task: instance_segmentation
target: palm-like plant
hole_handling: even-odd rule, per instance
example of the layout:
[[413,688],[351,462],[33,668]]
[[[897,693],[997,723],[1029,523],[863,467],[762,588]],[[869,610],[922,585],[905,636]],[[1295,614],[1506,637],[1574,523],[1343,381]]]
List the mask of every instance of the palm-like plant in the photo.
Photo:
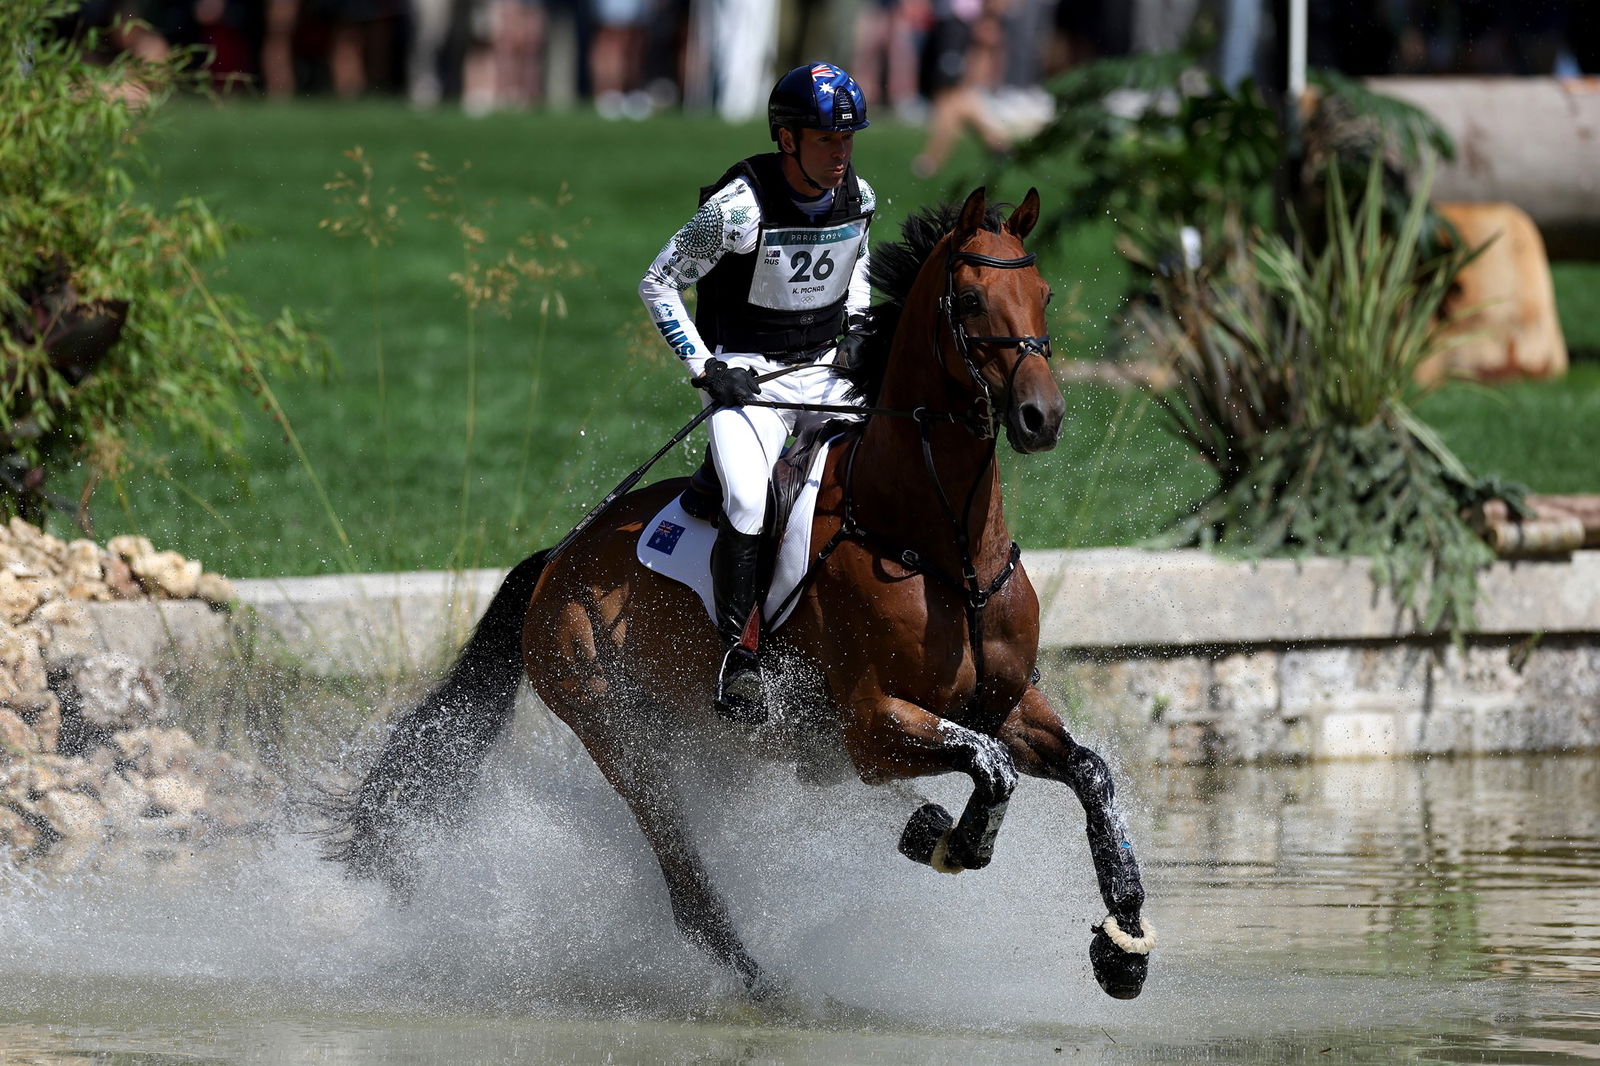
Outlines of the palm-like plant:
[[1128,240],[1124,251],[1153,274],[1158,304],[1137,312],[1149,338],[1171,361],[1178,379],[1172,394],[1158,397],[1174,431],[1218,472],[1218,487],[1175,525],[1171,542],[1221,546],[1251,554],[1303,552],[1372,555],[1379,576],[1424,624],[1459,631],[1471,623],[1477,572],[1493,555],[1461,517],[1462,509],[1493,496],[1520,498],[1515,489],[1473,477],[1435,434],[1412,414],[1415,368],[1444,343],[1438,313],[1445,295],[1476,251],[1456,244],[1431,252],[1425,179],[1394,225],[1379,160],[1371,161],[1360,197],[1352,203],[1337,169],[1329,173],[1321,249],[1268,232],[1245,241],[1239,225],[1231,226],[1224,249],[1201,268],[1150,259],[1153,249]]

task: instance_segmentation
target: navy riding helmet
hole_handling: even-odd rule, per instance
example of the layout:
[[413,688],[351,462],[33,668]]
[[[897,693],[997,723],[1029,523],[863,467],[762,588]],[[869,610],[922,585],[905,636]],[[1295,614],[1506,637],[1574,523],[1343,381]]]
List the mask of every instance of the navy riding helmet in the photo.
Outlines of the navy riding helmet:
[[840,67],[824,62],[797,67],[785,74],[776,84],[769,99],[768,115],[771,138],[777,142],[780,128],[804,128],[851,132],[869,126],[864,95],[855,80]]

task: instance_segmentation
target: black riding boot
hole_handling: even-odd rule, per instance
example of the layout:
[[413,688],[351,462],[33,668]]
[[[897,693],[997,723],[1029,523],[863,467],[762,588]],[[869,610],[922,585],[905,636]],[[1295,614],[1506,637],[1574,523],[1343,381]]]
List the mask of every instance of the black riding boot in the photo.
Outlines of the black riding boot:
[[680,500],[684,511],[691,516],[714,524],[718,521],[723,493],[721,482],[713,461],[709,445],[707,445],[702,465],[691,476],[690,484],[681,495]]
[[742,635],[756,605],[756,587],[760,542],[759,534],[742,534],[725,521],[711,553],[712,585],[718,631],[727,649],[721,666],[715,700],[717,714],[732,721],[753,725],[763,722],[766,716],[756,653],[741,643]]

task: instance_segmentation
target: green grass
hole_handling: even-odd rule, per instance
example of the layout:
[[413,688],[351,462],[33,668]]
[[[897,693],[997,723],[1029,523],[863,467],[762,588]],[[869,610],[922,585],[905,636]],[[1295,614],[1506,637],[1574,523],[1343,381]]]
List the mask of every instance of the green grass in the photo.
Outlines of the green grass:
[[[389,103],[174,107],[152,144],[159,171],[144,192],[160,202],[195,194],[250,230],[215,272],[221,284],[268,313],[285,304],[314,319],[336,358],[330,380],[273,383],[312,466],[302,465],[273,422],[256,412],[246,420],[248,472],[242,482],[182,441],[152,440],[171,477],[139,476],[96,496],[97,535],[137,530],[235,577],[507,564],[556,538],[697,409],[697,401],[646,320],[635,291],[642,270],[693,206],[696,187],[766,142],[762,128],[671,116],[644,124],[606,123],[585,115],[421,115]],[[1087,385],[1067,389],[1069,425],[1060,449],[1039,457],[1006,456],[1009,514],[1023,544],[1038,547],[1133,543],[1154,534],[1207,484],[1208,472],[1165,433],[1147,397]],[[1491,394],[1453,389],[1429,400],[1423,410],[1471,463],[1548,491],[1600,490],[1592,459],[1600,445],[1600,376],[1587,367],[1566,383],[1519,386]],[[582,230],[569,252],[589,272],[559,285],[568,311],[542,336],[538,308],[524,308],[508,319],[480,313],[472,327],[449,275],[463,267],[462,241],[448,225],[429,218],[418,151],[449,172],[471,163],[459,182],[464,201],[495,247],[526,231]],[[1054,303],[1058,358],[1093,354],[1126,278],[1104,226],[1091,226],[1041,260],[1047,276],[1063,296]],[[959,177],[921,184],[908,171],[922,133],[884,121],[859,137],[856,162],[881,195],[877,240],[889,239],[908,210],[946,194]],[[393,244],[377,250],[318,228],[336,210],[323,184],[352,165],[341,153],[359,144],[373,162],[379,199],[393,186],[405,222]],[[1016,201],[1032,180],[1047,198],[1062,174],[1007,178],[997,194]],[[656,468],[662,477],[691,469],[703,440],[695,438]],[[316,497],[312,474],[326,490],[349,547]],[[1598,307],[1568,335],[1600,335]],[[571,203],[549,208],[565,182]],[[971,154],[957,158],[952,174],[977,162]]]

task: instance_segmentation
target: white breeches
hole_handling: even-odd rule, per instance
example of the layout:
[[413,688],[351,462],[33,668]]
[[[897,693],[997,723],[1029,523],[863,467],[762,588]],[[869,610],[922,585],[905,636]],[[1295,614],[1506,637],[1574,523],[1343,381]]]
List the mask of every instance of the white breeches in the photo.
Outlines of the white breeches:
[[[788,438],[811,425],[844,415],[751,407],[721,409],[708,418],[711,454],[723,487],[723,510],[734,528],[744,535],[762,531],[767,501],[767,488],[772,468]],[[758,401],[836,405],[853,403],[847,396],[847,383],[835,375],[831,355],[762,384]],[[719,353],[717,357],[736,367],[749,367],[759,376],[787,368],[758,355]]]

